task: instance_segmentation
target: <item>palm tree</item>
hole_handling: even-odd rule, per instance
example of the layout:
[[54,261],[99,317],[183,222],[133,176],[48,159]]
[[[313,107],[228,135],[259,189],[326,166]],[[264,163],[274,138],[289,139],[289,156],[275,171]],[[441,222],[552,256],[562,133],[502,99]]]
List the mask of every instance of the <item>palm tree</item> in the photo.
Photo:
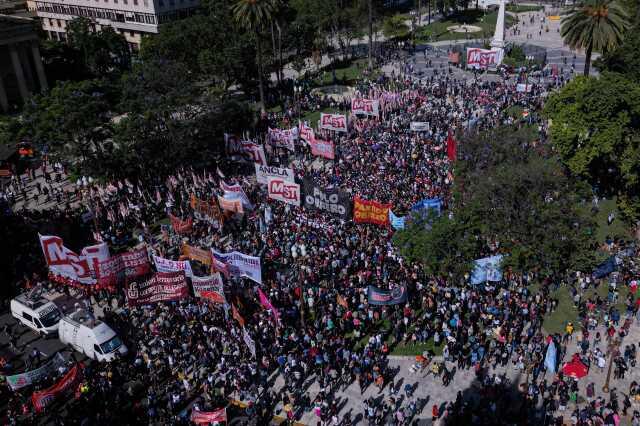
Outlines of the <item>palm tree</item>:
[[617,47],[622,41],[624,32],[629,26],[628,16],[623,6],[616,0],[587,0],[580,3],[566,13],[561,22],[561,35],[568,46],[573,49],[585,49],[585,63],[584,76],[589,75],[592,54],[594,50],[603,54]]
[[255,32],[259,78],[259,93],[262,111],[264,112],[265,106],[263,78],[262,50],[260,33],[264,26],[269,23],[276,8],[276,0],[239,0],[231,7],[236,20],[248,30]]

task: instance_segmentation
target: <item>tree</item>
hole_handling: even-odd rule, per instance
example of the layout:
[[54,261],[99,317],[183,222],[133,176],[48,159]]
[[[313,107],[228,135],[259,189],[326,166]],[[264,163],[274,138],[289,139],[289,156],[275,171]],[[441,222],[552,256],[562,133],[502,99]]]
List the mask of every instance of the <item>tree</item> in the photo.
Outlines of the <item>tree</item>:
[[372,0],[368,0],[368,66],[369,70],[372,70],[373,66],[372,56],[373,42],[373,7]]
[[545,106],[545,115],[553,121],[550,130],[553,145],[571,172],[589,181],[601,194],[618,196],[619,206],[628,217],[637,220],[640,216],[640,86],[619,74],[605,72],[597,79],[577,78],[552,95]]
[[94,31],[92,22],[87,18],[79,17],[81,18],[75,18],[68,23],[67,30],[68,39],[71,46],[81,52],[81,56],[85,67],[93,76],[100,77],[110,73],[120,73],[129,69],[131,64],[129,48],[124,36],[115,32],[113,28],[108,26],[104,27],[98,33]]
[[236,20],[248,30],[254,32],[257,52],[258,69],[259,93],[262,112],[265,108],[265,102],[263,82],[263,68],[261,38],[261,32],[264,27],[272,18],[275,8],[275,4],[274,0],[239,0],[232,8]]
[[22,119],[20,138],[27,138],[39,146],[48,146],[53,153],[71,162],[79,172],[100,173],[101,163],[104,154],[103,144],[110,134],[110,112],[117,96],[117,90],[107,80],[86,80],[79,82],[64,82],[54,87],[49,94],[34,97],[26,104]]
[[385,19],[383,23],[383,33],[388,39],[395,38],[402,38],[407,37],[410,31],[409,27],[405,24],[405,17],[401,15],[395,15]]
[[573,49],[585,49],[586,56],[584,74],[588,77],[590,69],[591,57],[594,50],[605,54],[614,49],[621,43],[625,29],[629,26],[627,13],[617,0],[588,0],[579,4],[566,13],[561,23],[561,35],[567,45]]
[[595,254],[594,224],[586,214],[584,203],[588,193],[582,185],[566,176],[559,161],[535,140],[535,132],[527,128],[516,130],[506,127],[469,137],[459,144],[459,160],[456,164],[456,177],[451,208],[452,217],[445,215],[433,220],[431,227],[413,225],[399,233],[395,241],[411,260],[421,260],[429,271],[445,278],[459,279],[468,271],[472,260],[499,252],[505,255],[503,266],[519,273],[536,271],[545,276],[559,277],[567,271],[588,270],[597,262]]
[[640,51],[640,25],[636,25],[626,33],[623,43],[616,49],[607,53],[594,64],[601,71],[609,71],[623,74],[627,77],[639,83],[640,83],[640,58],[638,54]]

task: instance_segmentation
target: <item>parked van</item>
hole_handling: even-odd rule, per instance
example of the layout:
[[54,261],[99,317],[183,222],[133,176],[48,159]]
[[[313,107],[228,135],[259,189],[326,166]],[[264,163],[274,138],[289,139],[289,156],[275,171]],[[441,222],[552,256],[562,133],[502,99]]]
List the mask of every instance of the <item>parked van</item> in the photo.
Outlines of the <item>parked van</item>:
[[89,358],[100,361],[110,361],[114,359],[118,353],[124,356],[127,352],[127,348],[113,330],[106,324],[101,321],[94,318],[84,310],[78,310],[72,314],[62,318],[59,323],[59,338],[61,342],[74,348],[75,350],[84,354]]
[[30,292],[22,294],[11,300],[10,307],[12,316],[20,323],[33,330],[39,334],[47,337],[57,334],[59,323],[62,313],[57,305],[43,297],[38,293]]

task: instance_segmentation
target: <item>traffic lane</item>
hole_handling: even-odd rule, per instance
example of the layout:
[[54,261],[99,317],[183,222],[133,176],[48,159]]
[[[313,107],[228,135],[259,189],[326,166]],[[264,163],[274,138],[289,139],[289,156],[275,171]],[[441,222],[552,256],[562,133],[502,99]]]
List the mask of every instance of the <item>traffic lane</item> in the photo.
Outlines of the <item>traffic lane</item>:
[[17,322],[10,313],[0,314],[0,328],[3,328],[6,323],[10,326],[12,334],[18,337],[16,344],[17,350],[10,347],[10,339],[8,335],[4,333],[0,333],[0,350],[4,358],[12,363],[17,368],[22,366],[34,348],[40,352],[41,359],[48,359],[57,352],[65,350],[66,346],[60,342],[56,336],[45,338],[40,336],[35,332],[27,327]]

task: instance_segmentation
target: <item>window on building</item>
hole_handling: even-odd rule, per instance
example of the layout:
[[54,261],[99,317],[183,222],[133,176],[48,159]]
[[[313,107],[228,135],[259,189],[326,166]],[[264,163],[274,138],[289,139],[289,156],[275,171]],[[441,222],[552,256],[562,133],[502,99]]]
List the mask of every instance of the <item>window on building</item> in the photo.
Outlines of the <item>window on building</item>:
[[124,5],[128,5],[128,0],[123,0]]
[[133,37],[131,38],[135,37],[135,33],[134,31],[130,31],[129,33],[130,37]]
[[133,0],[134,5],[137,6],[138,6],[138,0]]
[[57,20],[57,25],[58,27],[62,27],[62,25],[61,20]]
[[148,0],[143,0],[144,7],[148,7]]

